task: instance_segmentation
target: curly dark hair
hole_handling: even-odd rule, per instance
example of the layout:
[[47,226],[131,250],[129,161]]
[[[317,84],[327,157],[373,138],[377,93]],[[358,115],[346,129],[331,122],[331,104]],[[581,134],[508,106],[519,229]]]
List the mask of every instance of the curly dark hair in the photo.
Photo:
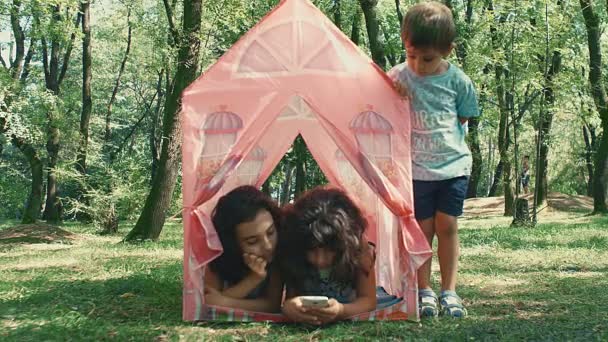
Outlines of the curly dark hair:
[[307,259],[307,252],[316,248],[326,248],[335,252],[335,256],[331,278],[341,283],[353,283],[359,270],[367,272],[361,264],[361,256],[364,250],[363,241],[363,236],[367,223],[361,211],[342,190],[331,188],[317,188],[303,194],[291,207],[285,209],[283,225],[285,232],[279,236],[278,258],[282,276],[288,287],[300,290],[304,280],[316,271]]
[[219,199],[213,211],[211,218],[223,247],[223,253],[217,258],[210,263],[211,270],[218,275],[221,279],[233,284],[242,280],[247,274],[249,270],[242,257],[242,253],[236,237],[236,229],[237,225],[254,220],[257,214],[262,210],[266,210],[270,213],[272,217],[278,232],[281,221],[281,210],[271,198],[253,186],[241,186],[234,189]]

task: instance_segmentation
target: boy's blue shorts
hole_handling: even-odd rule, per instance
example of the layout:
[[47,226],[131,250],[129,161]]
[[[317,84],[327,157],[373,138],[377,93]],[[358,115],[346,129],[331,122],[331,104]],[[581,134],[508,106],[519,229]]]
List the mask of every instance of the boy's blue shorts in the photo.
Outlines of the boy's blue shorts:
[[456,217],[461,216],[463,212],[463,206],[467,191],[469,179],[466,175],[450,179],[437,181],[423,181],[413,180],[414,197],[415,215],[417,220],[422,220],[434,217],[437,210],[448,215]]

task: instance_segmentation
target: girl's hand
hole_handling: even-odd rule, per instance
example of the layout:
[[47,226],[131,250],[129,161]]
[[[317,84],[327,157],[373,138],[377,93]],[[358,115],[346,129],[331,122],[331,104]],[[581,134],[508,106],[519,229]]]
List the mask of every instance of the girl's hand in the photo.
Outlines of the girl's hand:
[[243,255],[243,259],[245,263],[251,270],[253,274],[261,279],[265,279],[267,275],[267,269],[266,271],[267,261],[262,258],[252,254],[244,253]]
[[332,298],[328,302],[328,306],[325,308],[321,308],[311,309],[311,313],[318,317],[320,321],[324,324],[329,323],[335,321],[341,317],[344,311],[344,305]]
[[309,309],[303,306],[300,297],[296,297],[285,300],[282,309],[283,313],[290,319],[296,322],[308,323],[309,324],[317,325],[321,324],[321,323],[318,317],[311,313],[313,309]]
[[231,306],[227,303],[229,302],[229,298],[221,294],[221,292],[211,287],[205,287],[205,302],[208,304],[220,306]]

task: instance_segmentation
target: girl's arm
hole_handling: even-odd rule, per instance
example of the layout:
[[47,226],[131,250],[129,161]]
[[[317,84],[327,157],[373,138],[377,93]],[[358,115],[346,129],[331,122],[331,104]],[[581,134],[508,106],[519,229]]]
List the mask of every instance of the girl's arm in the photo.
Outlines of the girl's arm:
[[[279,272],[277,270],[272,272],[267,290],[263,297],[255,299],[242,299],[252,291],[249,291],[246,295],[241,298],[235,298],[225,294],[226,290],[222,291],[212,285],[219,279],[213,272],[206,274],[205,283],[206,292],[205,296],[206,302],[208,304],[240,309],[250,311],[275,313],[280,311],[280,304],[282,297],[283,286]],[[237,288],[240,283],[232,287],[228,290]],[[214,276],[209,277],[210,273]],[[212,278],[208,281],[206,280]]]
[[336,319],[339,320],[345,319],[352,316],[366,312],[373,311],[376,307],[376,291],[375,268],[373,262],[367,272],[359,271],[356,286],[357,296],[356,300],[351,303],[346,304],[342,304],[343,308]]
[[260,271],[256,272],[252,270],[240,281],[236,284],[230,287],[224,288],[222,280],[209,268],[206,269],[205,285],[213,288],[219,291],[224,296],[236,299],[243,299],[249,295],[253,291],[263,282],[267,275],[266,268],[265,270],[266,263],[260,258],[255,258],[251,260],[253,268]]
[[230,287],[226,288],[221,291],[222,295],[235,299],[243,299],[249,295],[253,291],[265,280],[263,278],[253,273],[250,273],[238,283]]

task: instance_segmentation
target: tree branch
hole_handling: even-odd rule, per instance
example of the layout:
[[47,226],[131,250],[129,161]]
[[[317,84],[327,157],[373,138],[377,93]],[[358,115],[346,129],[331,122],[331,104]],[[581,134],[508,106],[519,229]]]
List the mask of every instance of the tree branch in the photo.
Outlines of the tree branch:
[[31,61],[35,52],[36,44],[37,43],[36,39],[33,35],[30,40],[30,46],[27,55],[26,55],[23,67],[23,71],[21,75],[20,82],[24,83],[29,75],[30,71],[30,67]]
[[5,69],[8,69],[7,65],[5,61],[2,56],[2,51],[0,48],[0,62]]
[[113,104],[116,98],[121,81],[121,78],[125,68],[128,58],[130,52],[132,37],[132,26],[130,21],[130,17],[131,11],[129,7],[127,17],[128,29],[128,33],[127,44],[124,56],[119,69],[118,75],[116,79],[115,85],[109,102],[106,117],[106,125],[104,139],[106,144],[110,143],[111,135],[111,121],[112,110]]
[[16,52],[14,61],[12,61],[11,66],[11,77],[15,80],[19,79],[22,70],[25,53],[24,42],[25,44],[25,35],[21,26],[19,22],[19,13],[21,4],[21,0],[13,0],[11,11],[10,19],[14,37],[16,45]]
[[[57,82],[58,86],[61,85],[62,82],[66,74],[69,63],[69,61],[74,43],[76,35],[76,31],[74,31],[71,36],[70,39],[67,49],[64,55],[63,60],[61,71]],[[80,24],[80,22],[82,18],[82,14],[78,13],[75,20],[75,27],[78,28]]]
[[169,45],[173,47],[175,47],[179,41],[179,32],[176,27],[174,17],[173,10],[171,6],[168,1],[169,0],[163,0],[167,16],[170,32],[173,39],[173,43]]
[[146,108],[143,114],[138,120],[127,135],[116,149],[116,150],[111,153],[110,158],[110,163],[111,163],[115,160],[116,156],[120,153],[128,141],[135,132],[145,117],[150,113],[150,109],[157,95],[157,93],[155,93],[150,101],[146,106]]

